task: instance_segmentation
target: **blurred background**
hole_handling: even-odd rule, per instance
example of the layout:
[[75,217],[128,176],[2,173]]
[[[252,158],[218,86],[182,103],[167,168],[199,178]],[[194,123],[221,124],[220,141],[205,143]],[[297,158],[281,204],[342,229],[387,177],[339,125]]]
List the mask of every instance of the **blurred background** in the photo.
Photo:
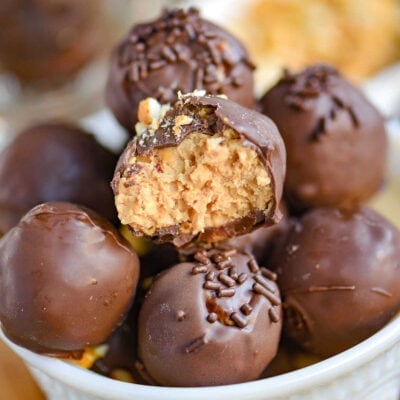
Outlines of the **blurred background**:
[[33,122],[53,118],[79,119],[103,107],[103,92],[107,71],[109,54],[112,47],[134,22],[149,20],[157,16],[164,6],[197,6],[204,16],[226,27],[244,41],[256,65],[257,92],[261,93],[277,79],[283,67],[298,69],[317,61],[327,62],[336,66],[355,82],[359,84],[400,59],[400,2],[395,0],[181,0],[0,0],[0,128],[19,129]]

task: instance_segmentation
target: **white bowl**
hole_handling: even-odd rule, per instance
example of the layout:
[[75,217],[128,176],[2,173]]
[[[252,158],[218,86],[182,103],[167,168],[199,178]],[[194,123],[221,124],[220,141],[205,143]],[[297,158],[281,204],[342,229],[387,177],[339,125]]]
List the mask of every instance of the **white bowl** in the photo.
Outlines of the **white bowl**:
[[370,400],[400,400],[400,316],[399,316],[374,335],[350,349],[335,356],[308,367],[274,377],[241,384],[212,387],[192,388],[172,388],[149,386],[121,382],[110,379],[63,361],[36,354],[18,346],[11,342],[0,332],[0,336],[10,348],[16,352],[25,362],[37,380],[49,400],[217,400]]

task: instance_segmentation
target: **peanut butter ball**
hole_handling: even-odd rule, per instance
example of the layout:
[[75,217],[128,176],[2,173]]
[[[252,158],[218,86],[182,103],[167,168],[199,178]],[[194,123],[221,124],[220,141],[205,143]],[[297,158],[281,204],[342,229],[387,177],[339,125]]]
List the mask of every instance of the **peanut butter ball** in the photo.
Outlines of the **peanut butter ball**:
[[176,102],[178,91],[185,93],[198,89],[205,89],[208,93],[223,94],[246,107],[254,107],[253,84],[253,66],[245,49],[238,40],[223,29],[201,18],[197,10],[193,9],[187,10],[165,10],[159,18],[148,23],[135,25],[113,51],[106,91],[106,101],[117,119],[131,134],[135,133],[134,128],[137,118],[137,112],[140,101],[148,97],[153,97],[162,103]]
[[286,72],[280,81],[264,95],[260,102],[263,113],[271,118],[276,124],[284,140],[287,153],[287,174],[285,182],[285,194],[291,207],[297,210],[313,207],[340,207],[353,208],[369,199],[381,186],[384,176],[387,147],[387,141],[383,118],[357,87],[353,87],[335,68],[325,65],[314,65],[298,73]]
[[243,382],[258,378],[265,367],[276,355],[281,329],[281,310],[279,290],[274,280],[276,276],[265,268],[259,267],[253,255],[237,252],[234,248],[214,249],[200,250],[195,253],[190,261],[176,265],[160,274],[155,280],[146,296],[139,315],[138,338],[138,352],[146,370],[156,383],[167,386],[202,386],[227,384]]
[[122,320],[132,301],[139,275],[139,263],[137,255],[109,222],[95,213],[84,207],[62,202],[52,202],[36,206],[23,217],[17,226],[8,232],[0,242],[0,319],[4,333],[10,340],[35,352],[59,356],[66,356],[77,353],[85,347],[99,344],[105,341]]
[[284,310],[284,333],[304,349],[321,356],[330,356],[352,347],[382,328],[400,309],[400,232],[384,218],[374,211],[365,207],[354,213],[347,213],[331,208],[321,208],[312,210],[303,215],[284,237],[271,260],[270,266],[278,273],[278,283],[282,294]]
[[121,223],[129,225],[135,235],[143,235],[165,241],[169,241],[179,246],[195,240],[213,242],[249,232],[259,226],[276,224],[281,218],[279,207],[285,171],[285,149],[278,131],[272,121],[261,114],[218,96],[207,96],[202,92],[195,92],[181,97],[173,106],[161,105],[154,99],[150,98],[142,102],[139,111],[138,135],[130,142],[119,160],[112,184],[115,195],[115,201]]
[[46,123],[31,127],[20,133],[16,138],[0,155],[0,233],[4,233],[16,225],[22,216],[37,204],[50,201],[67,201],[81,204],[89,207],[115,223],[117,219],[112,190],[109,186],[117,161],[117,157],[98,143],[93,136],[73,125],[61,123]]

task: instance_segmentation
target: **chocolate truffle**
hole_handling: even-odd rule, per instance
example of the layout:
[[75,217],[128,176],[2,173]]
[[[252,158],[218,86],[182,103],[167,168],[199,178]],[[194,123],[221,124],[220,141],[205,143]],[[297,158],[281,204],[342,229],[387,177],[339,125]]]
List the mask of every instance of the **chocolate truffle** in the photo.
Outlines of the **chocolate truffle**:
[[400,232],[381,216],[371,209],[363,208],[353,214],[347,214],[336,209],[320,208],[305,213],[290,230],[271,260],[271,265],[278,274],[278,283],[282,293],[285,319],[284,332],[306,350],[322,356],[330,356],[351,347],[365,339],[380,329],[400,308]]
[[140,312],[138,330],[138,353],[149,375],[159,384],[169,386],[199,386],[229,384],[248,381],[257,378],[276,354],[281,330],[281,302],[278,288],[274,281],[276,277],[272,272],[258,265],[253,255],[238,252],[233,248],[222,250],[215,249],[196,251],[193,261],[178,264],[162,273],[156,279],[147,294]]
[[279,207],[285,171],[285,149],[278,131],[272,121],[261,114],[218,96],[205,96],[203,91],[181,96],[173,106],[161,106],[155,99],[149,98],[141,103],[139,112],[138,135],[130,142],[119,160],[112,184],[114,190],[116,205],[121,223],[129,225],[135,234],[158,238],[162,241],[172,241],[178,246],[194,240],[213,242],[249,232],[262,224],[271,225],[279,221],[281,217]]
[[4,233],[16,225],[20,218],[35,205],[49,201],[68,201],[85,205],[113,221],[117,220],[112,191],[109,186],[117,161],[116,156],[111,153],[95,141],[94,137],[74,126],[63,124],[43,124],[28,129],[21,133],[0,155],[0,232]]
[[109,222],[92,211],[84,207],[62,202],[40,204],[27,213],[16,226],[4,236],[0,242],[0,319],[4,333],[14,342],[36,352],[54,355],[65,355],[105,341],[123,318],[133,298],[139,274],[139,262],[135,253]]
[[106,101],[121,125],[133,134],[137,116],[139,102],[148,97],[154,97],[162,103],[176,102],[178,92],[188,93],[198,89],[205,89],[208,93],[223,94],[246,107],[254,107],[253,84],[253,66],[246,51],[240,42],[223,29],[199,17],[198,11],[194,9],[180,10],[167,10],[155,21],[134,26],[113,52],[106,91]]
[[101,17],[99,0],[88,0],[84,2],[77,0],[0,0],[0,24],[2,31],[0,38],[0,61],[4,69],[15,74],[24,82],[36,81],[63,80],[75,73],[94,56],[101,47],[102,31],[100,27]]
[[363,202],[376,192],[382,183],[384,174],[387,144],[383,119],[375,108],[369,103],[360,90],[353,86],[332,67],[324,65],[316,65],[297,73],[286,72],[283,77],[261,100],[262,111],[275,121],[284,140],[287,152],[287,175],[285,183],[285,194],[292,208],[299,209],[322,206],[351,208]]

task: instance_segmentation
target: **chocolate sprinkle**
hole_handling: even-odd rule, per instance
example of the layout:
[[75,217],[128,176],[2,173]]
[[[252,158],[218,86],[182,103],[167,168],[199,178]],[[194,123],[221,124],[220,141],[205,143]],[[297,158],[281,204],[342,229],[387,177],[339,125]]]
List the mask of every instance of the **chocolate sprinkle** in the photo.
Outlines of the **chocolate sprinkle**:
[[207,280],[204,284],[203,287],[204,289],[213,290],[219,290],[221,287],[222,286],[218,283]]
[[197,265],[192,268],[192,274],[194,275],[202,273],[206,273],[208,270],[207,271],[207,266],[205,265]]
[[230,297],[234,296],[236,292],[234,288],[220,288],[217,293],[217,296],[220,297]]
[[197,262],[198,261],[204,265],[208,265],[211,264],[211,260],[202,252],[197,252],[196,254],[195,252],[194,258]]
[[256,260],[254,256],[250,253],[245,253],[249,256],[250,260],[248,262],[248,266],[251,272],[253,273],[257,273],[261,270],[260,269]]
[[246,273],[242,273],[238,276],[237,283],[240,284],[244,283],[247,279],[248,277]]
[[247,319],[237,312],[233,312],[230,316],[231,320],[241,329],[247,326],[248,322]]
[[206,280],[209,281],[214,281],[216,277],[216,273],[213,271],[211,271],[207,273],[206,276]]
[[258,294],[260,294],[267,298],[271,303],[271,304],[275,306],[279,306],[281,303],[281,301],[279,297],[272,293],[263,286],[258,283],[254,283],[253,286],[253,290]]
[[353,285],[348,286],[333,285],[325,286],[311,286],[306,290],[311,293],[316,292],[335,291],[353,291],[357,288]]
[[228,259],[220,261],[217,265],[217,268],[221,270],[224,269],[225,269],[232,266],[232,261],[229,259]]
[[239,276],[235,267],[231,267],[228,272],[230,277],[236,281],[238,279],[238,275]]
[[204,345],[206,344],[205,335],[202,335],[202,336],[195,339],[189,346],[185,348],[185,352],[188,353],[192,353],[198,350]]
[[274,293],[276,289],[276,285],[272,282],[261,275],[255,275],[254,278],[254,280],[273,293]]
[[236,283],[234,279],[227,275],[222,272],[218,275],[218,277],[219,281],[226,285],[226,286],[231,287],[235,286]]
[[240,308],[241,312],[245,315],[247,316],[251,314],[253,310],[253,307],[248,303],[243,304]]
[[219,316],[215,313],[214,312],[210,313],[207,317],[207,321],[211,323],[213,323],[217,321],[218,317]]
[[264,277],[270,280],[275,282],[277,279],[277,274],[264,267],[261,267],[261,272]]
[[371,291],[378,294],[388,297],[392,297],[394,295],[388,291],[382,288],[378,287],[375,287],[371,288]]
[[270,307],[268,311],[269,315],[270,318],[272,322],[276,323],[280,321],[280,317],[278,313],[274,307]]

